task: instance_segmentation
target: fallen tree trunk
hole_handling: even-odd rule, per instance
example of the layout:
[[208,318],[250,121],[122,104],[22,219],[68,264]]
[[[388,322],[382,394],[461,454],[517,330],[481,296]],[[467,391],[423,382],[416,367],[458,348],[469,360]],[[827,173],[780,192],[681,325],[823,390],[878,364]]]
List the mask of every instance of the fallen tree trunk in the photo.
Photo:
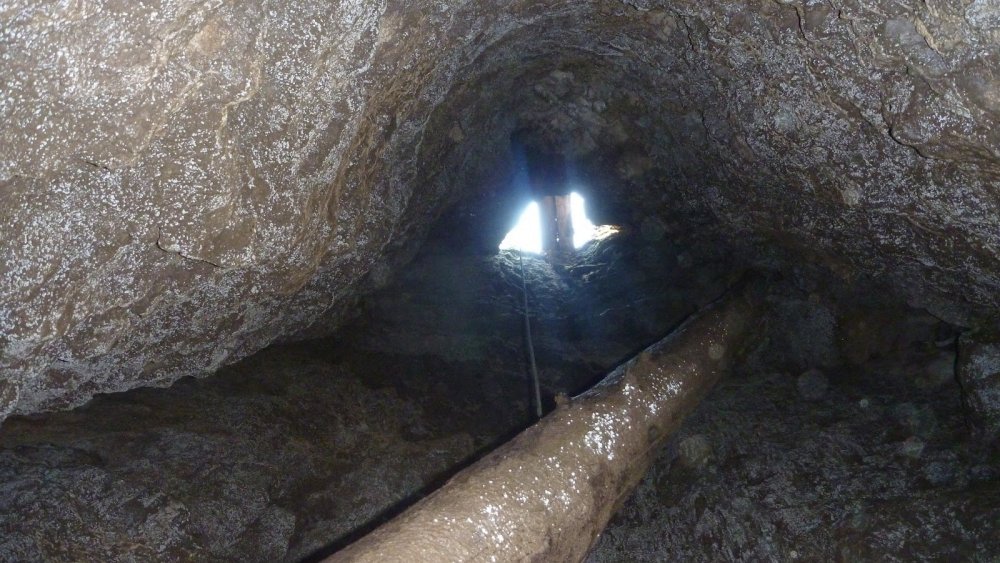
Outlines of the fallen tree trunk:
[[658,447],[719,380],[751,324],[753,309],[743,295],[729,295],[686,322],[680,328],[618,368],[594,388],[565,404],[500,448],[455,476],[446,485],[377,530],[330,557],[327,561],[416,562],[489,561],[579,561],[586,555],[616,509],[645,473]]

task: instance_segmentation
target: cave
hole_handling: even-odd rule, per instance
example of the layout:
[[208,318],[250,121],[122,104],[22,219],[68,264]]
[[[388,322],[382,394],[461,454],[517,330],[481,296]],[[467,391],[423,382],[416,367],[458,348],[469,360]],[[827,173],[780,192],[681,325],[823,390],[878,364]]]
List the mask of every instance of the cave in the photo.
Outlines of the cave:
[[[422,2],[9,0],[0,8],[0,561],[746,561],[993,561],[1000,553],[1000,5],[994,0],[643,0]],[[503,242],[537,194],[520,145],[559,157],[558,185],[584,199],[598,235],[557,255]]]

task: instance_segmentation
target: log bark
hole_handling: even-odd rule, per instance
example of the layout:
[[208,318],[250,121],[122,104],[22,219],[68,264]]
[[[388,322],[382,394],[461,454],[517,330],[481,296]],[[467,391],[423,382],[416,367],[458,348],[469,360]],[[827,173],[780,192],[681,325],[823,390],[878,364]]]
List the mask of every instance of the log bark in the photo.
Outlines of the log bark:
[[740,292],[721,299],[683,324],[680,328],[613,371],[598,385],[559,408],[503,446],[456,475],[447,484],[388,523],[326,560],[335,562],[582,561],[617,508],[644,475],[657,449],[688,413],[699,404],[731,364],[733,356],[755,317],[749,300]]

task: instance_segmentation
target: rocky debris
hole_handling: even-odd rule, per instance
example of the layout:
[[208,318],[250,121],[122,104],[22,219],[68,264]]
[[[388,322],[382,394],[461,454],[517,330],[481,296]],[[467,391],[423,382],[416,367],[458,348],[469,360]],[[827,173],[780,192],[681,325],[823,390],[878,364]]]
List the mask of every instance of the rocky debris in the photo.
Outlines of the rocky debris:
[[808,401],[817,401],[822,399],[826,394],[829,384],[827,377],[822,371],[814,368],[806,371],[799,376],[797,380],[797,388],[799,393],[802,398]]
[[914,458],[918,458],[922,455],[926,445],[924,441],[914,435],[900,443],[900,453],[908,457]]
[[[929,360],[921,357],[921,366],[915,366],[925,379],[924,384],[932,385],[939,380],[943,382],[948,379],[947,371],[951,370],[954,379],[954,338],[957,328],[928,313],[882,302],[865,291],[851,295],[825,296],[824,302],[837,302],[841,305],[836,317],[839,358],[854,366],[860,366],[888,355],[893,355],[917,343],[942,350],[940,358]],[[947,365],[949,352],[951,356],[952,366]]]
[[[852,288],[804,284],[786,279],[771,282],[771,299],[789,301],[765,321],[759,347],[750,351],[742,374],[722,383],[672,442],[602,536],[588,560],[592,563],[604,561],[829,560],[909,560],[972,559],[1000,551],[994,524],[1000,516],[1000,458],[968,430],[961,389],[955,376],[955,328],[923,312],[853,294]],[[785,326],[802,327],[804,322],[784,313],[804,304],[830,314],[836,339],[830,367],[809,369],[795,377],[788,376],[789,357],[775,337]],[[711,444],[711,454],[704,458],[692,455],[693,444]],[[813,348],[819,361],[832,351],[826,346]],[[964,352],[959,341],[959,374]]]
[[[0,559],[7,561],[69,560],[73,561],[190,560],[295,561],[344,538],[437,482],[440,476],[477,450],[483,439],[443,420],[452,414],[440,404],[423,403],[419,395],[431,395],[427,390],[405,394],[384,386],[368,386],[366,373],[357,371],[353,360],[332,360],[328,343],[272,348],[203,381],[184,380],[167,389],[141,390],[97,399],[86,407],[69,412],[9,419],[0,433]],[[410,385],[432,385],[412,378]]]
[[[995,477],[987,477],[986,467],[999,467],[997,458],[983,465],[966,431],[957,389],[914,396],[900,388],[881,388],[872,372],[869,386],[833,377],[824,402],[799,401],[796,380],[782,375],[753,375],[724,382],[687,423],[673,445],[665,449],[632,498],[625,503],[588,558],[589,563],[626,561],[811,560],[889,560],[896,561],[973,560],[1000,551],[996,522],[1000,515],[1000,487]],[[922,437],[898,437],[895,403],[911,395],[913,411],[939,412],[939,423]],[[690,440],[711,442],[713,455],[705,466],[694,466],[687,461]],[[871,405],[862,409],[856,397],[865,392]]]
[[[994,191],[1000,174],[999,69],[994,2],[771,2],[719,1],[469,2],[456,5],[423,1],[363,2],[304,0],[207,4],[188,0],[160,3],[61,3],[16,1],[0,6],[0,77],[0,242],[0,416],[80,405],[94,395],[204,375],[276,342],[328,334],[350,314],[359,295],[386,282],[413,253],[432,222],[448,208],[472,218],[468,240],[497,241],[523,195],[513,188],[508,133],[522,126],[542,130],[570,154],[584,189],[609,221],[641,227],[649,239],[708,231],[762,265],[816,264],[844,279],[876,281],[909,303],[957,325],[997,316],[1000,216]],[[793,305],[818,327],[827,322],[821,311]],[[805,343],[825,347],[825,328]]]
[[712,448],[710,443],[704,435],[697,434],[684,438],[678,445],[678,452],[680,461],[692,469],[701,469],[705,467],[711,459],[712,453]]
[[956,353],[952,350],[946,350],[929,362],[921,375],[917,377],[915,384],[919,387],[932,390],[941,388],[954,383],[956,380],[955,366],[956,362]]
[[895,422],[909,434],[920,437],[926,437],[932,435],[936,429],[937,423],[936,417],[933,410],[928,405],[915,405],[909,402],[904,402],[894,406],[891,410],[892,415],[895,419]]
[[780,365],[793,372],[814,367],[832,367],[840,360],[835,331],[837,320],[833,312],[826,305],[807,299],[782,298],[776,299],[772,313],[775,326],[780,327],[772,332],[772,344],[769,350],[770,355],[781,357]]
[[986,442],[994,442],[1000,435],[1000,342],[993,338],[973,333],[966,333],[959,339],[958,379],[962,386],[965,403],[968,409],[970,421],[981,434]]

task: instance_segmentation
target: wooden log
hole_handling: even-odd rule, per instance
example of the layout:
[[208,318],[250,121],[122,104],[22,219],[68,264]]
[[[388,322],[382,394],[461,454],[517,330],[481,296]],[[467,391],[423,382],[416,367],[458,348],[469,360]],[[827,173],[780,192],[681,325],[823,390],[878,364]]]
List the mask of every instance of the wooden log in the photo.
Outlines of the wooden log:
[[646,472],[656,451],[683,418],[698,405],[728,368],[755,316],[749,299],[741,294],[730,294],[685,322],[679,329],[619,367],[594,388],[564,404],[506,444],[456,475],[447,484],[380,528],[326,560],[332,562],[346,562],[581,561],[616,510]]

